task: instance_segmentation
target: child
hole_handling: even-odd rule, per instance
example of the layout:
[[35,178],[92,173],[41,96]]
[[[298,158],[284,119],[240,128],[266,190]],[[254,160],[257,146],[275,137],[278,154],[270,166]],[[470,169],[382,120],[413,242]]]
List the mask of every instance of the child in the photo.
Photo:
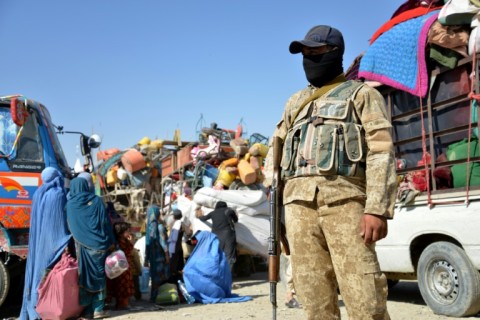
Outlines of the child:
[[[135,248],[133,248],[132,253],[132,263],[131,267],[133,280],[134,284],[134,296],[137,301],[141,300],[142,296],[142,294],[140,290],[140,287],[139,278],[142,273],[142,266],[140,261],[139,250]],[[135,241],[135,240],[133,235],[131,233],[129,236],[129,240],[133,245]]]
[[130,224],[125,222],[119,222],[114,224],[114,231],[118,247],[124,252],[129,264],[129,268],[119,276],[113,279],[109,279],[107,283],[107,288],[108,294],[107,299],[109,302],[113,298],[115,298],[117,310],[125,310],[129,309],[129,299],[133,296],[135,291],[132,273],[132,267],[134,263],[132,258],[132,254],[134,247],[130,240],[131,235],[129,230],[130,228]]

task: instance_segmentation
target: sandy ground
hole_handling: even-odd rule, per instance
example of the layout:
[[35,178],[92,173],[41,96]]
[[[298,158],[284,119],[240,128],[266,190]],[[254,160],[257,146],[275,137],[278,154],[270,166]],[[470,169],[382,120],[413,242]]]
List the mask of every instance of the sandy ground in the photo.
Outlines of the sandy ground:
[[[170,306],[162,306],[161,310],[155,305],[147,302],[149,294],[145,292],[143,301],[131,301],[132,310],[126,311],[111,311],[111,319],[139,319],[143,320],[152,319],[159,320],[163,319],[176,320],[194,319],[203,320],[268,319],[272,319],[272,307],[269,297],[269,285],[266,272],[257,272],[246,278],[236,278],[234,282],[240,287],[232,291],[241,296],[252,296],[252,301],[240,303],[218,304],[203,305],[198,303],[190,305],[186,304],[181,304]],[[402,281],[389,291],[388,308],[392,320],[428,320],[451,319],[480,319],[480,314],[474,317],[464,318],[453,318],[436,315],[426,306],[420,294],[417,283],[413,281]],[[284,305],[285,287],[281,281],[277,286],[277,293],[278,301],[277,320],[295,320],[306,319],[302,309],[289,309]],[[0,309],[0,319],[15,319],[19,316],[21,302],[7,301]],[[348,319],[345,307],[340,299],[340,307],[343,320]]]
[[[237,303],[203,305],[197,303],[192,305],[184,304],[163,307],[163,310],[152,310],[154,306],[145,302],[132,302],[133,311],[111,311],[111,319],[167,319],[171,320],[182,319],[228,320],[241,319],[272,319],[272,308],[269,297],[269,284],[266,280],[268,274],[264,272],[257,272],[246,278],[235,279],[235,283],[241,287],[232,291],[237,294],[243,296],[252,296],[252,301]],[[405,281],[392,288],[389,294],[388,305],[390,315],[392,320],[426,320],[449,319],[480,319],[480,314],[475,317],[463,318],[454,318],[436,315],[426,306],[422,299],[416,282],[410,281]],[[277,286],[278,297],[277,319],[293,320],[306,319],[302,309],[289,309],[284,305],[285,287],[280,282]],[[347,312],[340,300],[342,319],[348,319]]]

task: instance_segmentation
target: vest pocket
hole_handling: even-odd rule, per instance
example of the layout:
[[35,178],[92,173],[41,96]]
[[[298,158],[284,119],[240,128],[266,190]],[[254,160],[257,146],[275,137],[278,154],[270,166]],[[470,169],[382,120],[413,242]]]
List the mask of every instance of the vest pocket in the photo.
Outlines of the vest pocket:
[[353,123],[344,123],[345,149],[346,153],[348,157],[351,161],[356,162],[360,161],[364,158],[364,154],[365,142],[363,136],[361,132],[362,128],[361,126]]
[[314,143],[315,149],[315,161],[318,172],[322,175],[335,175],[337,170],[335,163],[336,161],[336,156],[338,145],[338,129],[336,125],[324,124],[326,125],[321,125],[315,128],[316,133],[315,135],[316,139],[316,143]]
[[296,167],[296,160],[298,152],[298,146],[299,146],[302,129],[303,125],[297,125],[290,130],[287,134],[285,141],[283,145],[281,167],[283,171],[283,176],[286,178],[291,177],[295,175]]

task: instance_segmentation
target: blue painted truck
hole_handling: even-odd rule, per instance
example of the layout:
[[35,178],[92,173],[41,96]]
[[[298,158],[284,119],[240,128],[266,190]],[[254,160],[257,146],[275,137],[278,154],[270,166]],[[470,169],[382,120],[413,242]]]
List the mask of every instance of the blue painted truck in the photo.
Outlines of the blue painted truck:
[[45,106],[35,101],[19,95],[0,97],[0,307],[9,293],[19,293],[23,288],[25,261],[27,257],[31,207],[33,194],[41,184],[41,173],[44,168],[50,166],[59,169],[68,180],[71,174],[71,170],[68,165],[49,112]]

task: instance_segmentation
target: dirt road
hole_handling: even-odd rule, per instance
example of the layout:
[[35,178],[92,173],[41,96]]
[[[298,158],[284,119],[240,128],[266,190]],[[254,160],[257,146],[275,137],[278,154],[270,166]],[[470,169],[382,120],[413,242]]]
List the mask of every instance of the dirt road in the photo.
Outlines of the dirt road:
[[[132,310],[126,311],[111,311],[111,319],[126,320],[136,319],[143,320],[155,319],[182,320],[188,319],[197,320],[225,320],[248,319],[272,319],[272,309],[269,298],[269,285],[267,281],[267,272],[257,272],[246,278],[235,279],[235,283],[241,286],[233,292],[242,296],[252,296],[252,301],[238,303],[203,305],[202,304],[166,306],[161,310],[151,304],[144,301],[140,302],[132,302]],[[429,320],[452,319],[480,319],[480,314],[474,317],[464,318],[452,318],[433,314],[423,301],[416,282],[401,282],[390,291],[388,301],[389,312],[392,320]],[[282,283],[277,284],[278,292],[278,299],[277,320],[300,320],[305,318],[302,309],[290,309],[284,306],[285,289]],[[21,302],[13,303],[9,300],[8,303],[0,308],[0,319],[15,319],[19,314]],[[345,308],[340,300],[342,319],[348,319]],[[148,294],[144,294],[144,298],[148,299]]]
[[[266,272],[257,272],[248,278],[236,279],[235,283],[239,284],[240,288],[232,291],[242,296],[252,296],[252,301],[240,303],[218,304],[209,305],[195,304],[191,305],[183,304],[165,307],[164,310],[147,310],[153,306],[144,302],[140,303],[133,303],[133,308],[142,310],[123,312],[116,311],[112,312],[112,319],[161,319],[178,320],[182,319],[215,320],[256,319],[272,319],[272,309],[269,298],[269,286]],[[436,315],[426,306],[422,299],[416,282],[401,282],[390,290],[388,304],[391,320],[428,320],[451,319],[480,319],[480,314],[475,317],[465,318],[454,318]],[[305,318],[302,309],[290,309],[284,306],[285,287],[280,282],[278,286],[278,299],[277,320],[299,320]],[[345,308],[341,303],[342,319],[348,319]]]

